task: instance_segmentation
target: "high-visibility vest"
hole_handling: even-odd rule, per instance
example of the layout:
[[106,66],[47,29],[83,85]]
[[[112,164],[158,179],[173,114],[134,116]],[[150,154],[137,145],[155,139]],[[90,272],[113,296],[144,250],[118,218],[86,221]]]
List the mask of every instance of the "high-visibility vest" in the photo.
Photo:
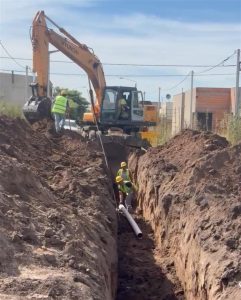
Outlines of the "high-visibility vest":
[[125,172],[124,171],[122,168],[118,170],[117,175],[118,176],[120,176],[124,179],[122,180],[131,181],[129,171],[127,168]]
[[52,109],[52,113],[57,113],[62,114],[64,115],[66,111],[67,105],[67,101],[68,101],[66,97],[62,96],[57,96],[54,102]]
[[131,192],[132,188],[127,186],[126,187],[126,183],[130,182],[128,181],[124,181],[124,184],[120,185],[118,185],[118,187],[119,191],[124,192],[122,193],[129,194]]

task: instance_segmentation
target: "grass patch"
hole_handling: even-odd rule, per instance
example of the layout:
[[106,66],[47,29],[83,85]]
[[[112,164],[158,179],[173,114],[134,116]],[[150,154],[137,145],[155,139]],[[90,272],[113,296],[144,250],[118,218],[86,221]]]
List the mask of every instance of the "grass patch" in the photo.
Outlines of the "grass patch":
[[219,133],[219,134],[224,136],[232,145],[234,145],[240,142],[241,142],[241,117],[229,115],[226,115],[221,123],[221,130]]
[[166,143],[172,136],[172,124],[171,120],[169,120],[165,118],[163,118],[157,125],[156,129],[157,137],[157,145],[162,145]]
[[3,115],[13,118],[23,118],[22,109],[22,107],[18,105],[14,104],[12,104],[1,101],[0,104],[0,113],[1,117]]

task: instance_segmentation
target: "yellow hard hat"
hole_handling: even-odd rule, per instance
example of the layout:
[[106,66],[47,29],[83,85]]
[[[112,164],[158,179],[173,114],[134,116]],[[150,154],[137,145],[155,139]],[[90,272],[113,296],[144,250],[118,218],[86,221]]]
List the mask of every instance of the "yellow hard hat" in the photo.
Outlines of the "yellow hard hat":
[[119,183],[123,180],[121,176],[117,176],[116,179],[116,183]]
[[62,96],[66,96],[67,95],[67,91],[65,90],[61,90],[61,94]]
[[121,167],[123,167],[127,166],[126,162],[121,162]]

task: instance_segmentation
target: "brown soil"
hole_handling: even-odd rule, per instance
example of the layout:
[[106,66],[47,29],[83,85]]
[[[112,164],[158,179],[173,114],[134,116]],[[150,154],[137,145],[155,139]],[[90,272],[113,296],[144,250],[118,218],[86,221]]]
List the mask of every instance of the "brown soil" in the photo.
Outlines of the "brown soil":
[[[112,300],[115,296],[117,285],[117,221],[111,181],[108,176],[101,149],[97,143],[84,140],[78,134],[68,131],[60,136],[56,136],[51,123],[44,121],[34,124],[33,129],[22,120],[12,120],[2,117],[0,121],[0,293],[0,299],[55,299]],[[120,213],[118,234],[119,274],[117,300],[207,300],[241,299],[241,289],[238,284],[241,279],[240,241],[241,227],[241,145],[230,147],[225,139],[215,135],[187,130],[174,138],[164,146],[150,149],[145,153],[135,152],[130,155],[130,166],[138,186],[137,201],[138,206],[134,217],[143,232],[143,239],[137,239],[126,219]],[[105,144],[113,178],[120,163],[133,149],[124,146],[114,137],[110,144]]]
[[163,260],[155,243],[153,231],[149,223],[144,221],[141,215],[134,214],[134,218],[143,234],[143,239],[138,239],[136,238],[127,220],[121,215],[119,217],[118,246],[119,262],[118,275],[119,273],[119,281],[116,300],[180,300],[184,299],[183,290],[176,276],[174,266],[172,261]]
[[35,125],[35,131],[22,120],[12,120],[2,117],[0,121],[0,250],[0,299],[105,299],[110,300],[115,296],[117,268],[116,233],[117,229],[115,209],[110,182],[107,176],[102,154],[97,144],[88,142],[82,142],[80,136],[71,132],[65,132],[63,136],[53,136],[52,125],[44,122]]
[[241,279],[241,262],[240,258],[241,240],[241,144],[230,148],[225,139],[210,133],[203,133],[186,130],[161,147],[149,149],[147,153],[141,156],[137,153],[130,156],[130,167],[133,172],[138,183],[138,204],[143,213],[144,218],[149,221],[155,233],[155,237],[159,250],[159,256],[162,261],[172,261],[179,279],[183,287],[186,299],[194,300],[219,299],[229,299],[236,300],[241,299],[241,289],[239,283]]

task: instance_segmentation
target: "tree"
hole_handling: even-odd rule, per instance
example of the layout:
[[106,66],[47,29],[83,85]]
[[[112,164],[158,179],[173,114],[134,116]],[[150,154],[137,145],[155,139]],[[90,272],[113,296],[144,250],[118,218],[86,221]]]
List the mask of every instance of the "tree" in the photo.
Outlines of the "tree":
[[87,111],[89,106],[89,102],[82,96],[82,93],[76,90],[72,90],[65,88],[61,88],[57,86],[57,87],[54,88],[54,91],[53,96],[55,97],[58,95],[60,95],[61,90],[65,90],[67,93],[67,97],[69,101],[70,111],[70,118],[73,119],[74,119],[78,122],[82,120],[83,118],[83,114]]

